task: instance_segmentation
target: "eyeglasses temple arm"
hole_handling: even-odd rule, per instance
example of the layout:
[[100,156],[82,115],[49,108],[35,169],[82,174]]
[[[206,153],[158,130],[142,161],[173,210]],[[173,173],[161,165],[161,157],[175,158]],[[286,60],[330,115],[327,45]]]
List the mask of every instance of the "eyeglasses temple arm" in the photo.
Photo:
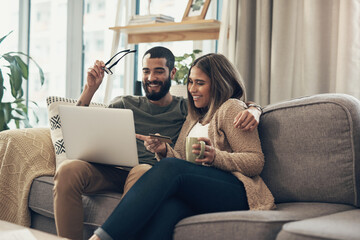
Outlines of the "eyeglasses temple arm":
[[127,50],[123,50],[117,53],[112,57],[111,56],[110,60],[108,60],[105,64],[105,66],[109,64],[115,57],[121,53],[125,52],[129,53],[127,52],[130,52],[130,49],[125,49]]
[[136,51],[137,50],[132,50],[130,51],[131,50],[128,51],[115,62],[109,67],[108,68],[109,70],[114,66],[124,57],[128,54],[131,53],[135,53]]

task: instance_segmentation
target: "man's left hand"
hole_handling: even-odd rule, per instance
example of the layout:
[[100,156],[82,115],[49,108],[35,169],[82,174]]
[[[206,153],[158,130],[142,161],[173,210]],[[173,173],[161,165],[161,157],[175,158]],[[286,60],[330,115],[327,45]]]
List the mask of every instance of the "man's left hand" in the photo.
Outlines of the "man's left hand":
[[245,131],[252,131],[257,128],[258,125],[260,120],[261,112],[261,111],[254,107],[252,107],[240,112],[234,119],[234,127],[237,128],[241,129]]

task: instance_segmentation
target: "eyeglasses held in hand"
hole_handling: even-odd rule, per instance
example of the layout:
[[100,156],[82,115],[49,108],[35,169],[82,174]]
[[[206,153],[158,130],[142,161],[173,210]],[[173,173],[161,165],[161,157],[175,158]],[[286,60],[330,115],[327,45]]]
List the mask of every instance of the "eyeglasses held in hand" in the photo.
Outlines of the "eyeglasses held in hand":
[[[135,50],[125,49],[127,50],[123,50],[117,53],[112,57],[111,56],[110,60],[105,63],[105,67],[103,67],[103,69],[107,74],[112,75],[113,73],[110,69],[116,65],[120,60],[128,54],[130,53],[134,53],[137,51]],[[108,67],[107,67],[111,62],[117,55],[122,54],[120,53],[125,53],[122,56],[111,65]]]

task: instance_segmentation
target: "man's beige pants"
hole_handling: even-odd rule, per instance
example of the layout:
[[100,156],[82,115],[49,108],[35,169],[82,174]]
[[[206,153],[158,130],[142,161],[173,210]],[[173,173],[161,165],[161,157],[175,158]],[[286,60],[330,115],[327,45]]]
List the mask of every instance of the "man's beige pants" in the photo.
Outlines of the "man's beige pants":
[[83,240],[83,215],[82,194],[89,194],[107,191],[116,191],[125,194],[133,185],[151,166],[146,164],[142,164],[135,167],[129,172],[125,170],[109,166],[98,164],[93,164],[79,160],[66,160],[58,168],[54,177],[54,207],[55,221],[58,235],[65,238]]

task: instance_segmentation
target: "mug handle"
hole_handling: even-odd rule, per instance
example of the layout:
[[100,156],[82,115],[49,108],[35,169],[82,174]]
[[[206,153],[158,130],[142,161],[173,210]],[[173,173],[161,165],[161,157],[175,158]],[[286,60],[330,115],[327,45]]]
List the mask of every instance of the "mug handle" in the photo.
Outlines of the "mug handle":
[[198,142],[200,143],[201,147],[200,154],[196,157],[199,159],[200,159],[204,158],[205,146],[205,142],[203,141]]

